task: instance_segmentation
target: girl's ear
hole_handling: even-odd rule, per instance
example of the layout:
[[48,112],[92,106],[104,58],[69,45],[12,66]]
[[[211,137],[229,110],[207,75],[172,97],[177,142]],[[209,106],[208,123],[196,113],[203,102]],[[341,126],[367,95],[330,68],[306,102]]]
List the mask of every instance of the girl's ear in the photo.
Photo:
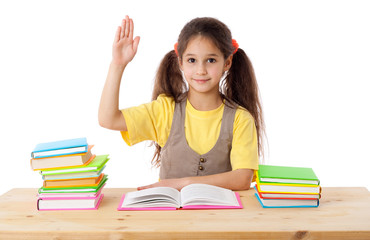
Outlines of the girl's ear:
[[229,70],[231,68],[233,55],[231,55],[225,60],[224,71],[224,72]]
[[183,67],[182,60],[181,61],[180,57],[178,57],[178,63],[181,71],[183,71]]

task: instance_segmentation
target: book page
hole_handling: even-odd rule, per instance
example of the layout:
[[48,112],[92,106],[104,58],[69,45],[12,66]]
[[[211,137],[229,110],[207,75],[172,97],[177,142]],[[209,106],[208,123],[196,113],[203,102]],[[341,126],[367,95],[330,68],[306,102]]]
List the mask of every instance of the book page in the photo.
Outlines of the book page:
[[204,184],[192,184],[185,187],[181,190],[181,196],[182,206],[189,205],[210,205],[231,206],[240,206],[234,192],[228,189],[223,188],[215,186]]
[[127,193],[121,207],[143,208],[148,207],[180,207],[180,192],[174,188],[164,187],[158,187],[156,188],[151,188],[143,190],[132,192]]

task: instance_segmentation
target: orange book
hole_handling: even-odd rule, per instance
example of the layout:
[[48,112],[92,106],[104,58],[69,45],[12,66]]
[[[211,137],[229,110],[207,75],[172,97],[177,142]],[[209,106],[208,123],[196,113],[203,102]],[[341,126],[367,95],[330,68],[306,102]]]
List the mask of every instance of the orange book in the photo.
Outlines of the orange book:
[[92,161],[95,156],[91,152],[93,145],[89,145],[88,151],[85,153],[73,154],[69,155],[57,156],[45,158],[32,158],[31,161],[31,168],[36,171],[37,170],[41,170],[58,168],[62,168],[76,166],[83,166],[87,164]]
[[44,189],[45,188],[66,187],[72,187],[97,186],[103,178],[104,176],[104,172],[97,177],[89,178],[74,179],[54,180],[45,180],[43,184]]

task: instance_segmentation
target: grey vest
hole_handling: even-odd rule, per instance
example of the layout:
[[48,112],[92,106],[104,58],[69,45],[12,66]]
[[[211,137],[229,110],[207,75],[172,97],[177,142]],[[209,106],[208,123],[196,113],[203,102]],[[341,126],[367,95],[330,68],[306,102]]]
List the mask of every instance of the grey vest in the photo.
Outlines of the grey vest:
[[190,148],[186,140],[185,133],[185,121],[187,97],[182,102],[176,103],[170,133],[167,141],[161,152],[160,179],[180,178],[194,176],[202,176],[231,171],[230,155],[233,133],[233,126],[236,109],[235,105],[226,101],[225,104],[219,136],[216,143],[210,151],[202,155],[200,155]]

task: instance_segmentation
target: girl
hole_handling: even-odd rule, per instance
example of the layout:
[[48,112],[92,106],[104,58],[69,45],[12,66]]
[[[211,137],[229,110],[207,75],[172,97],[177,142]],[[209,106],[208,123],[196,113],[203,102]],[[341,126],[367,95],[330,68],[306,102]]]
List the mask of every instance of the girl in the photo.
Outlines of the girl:
[[139,187],[138,190],[154,187],[167,186],[179,189],[191,183],[202,183],[214,185],[234,190],[249,190],[254,170],[258,169],[258,157],[262,152],[262,134],[264,126],[256,81],[251,63],[245,53],[231,37],[231,33],[225,24],[213,18],[197,18],[184,25],[174,49],[166,54],[159,67],[156,77],[152,98],[152,102],[135,107],[119,110],[119,91],[122,75],[127,65],[134,57],[137,51],[140,37],[133,38],[134,26],[133,21],[126,16],[116,33],[113,45],[113,55],[105,85],[102,93],[99,111],[99,122],[102,127],[121,131],[122,137],[129,146],[145,140],[155,141],[156,151],[152,162],[160,168],[160,181],[147,186]]

